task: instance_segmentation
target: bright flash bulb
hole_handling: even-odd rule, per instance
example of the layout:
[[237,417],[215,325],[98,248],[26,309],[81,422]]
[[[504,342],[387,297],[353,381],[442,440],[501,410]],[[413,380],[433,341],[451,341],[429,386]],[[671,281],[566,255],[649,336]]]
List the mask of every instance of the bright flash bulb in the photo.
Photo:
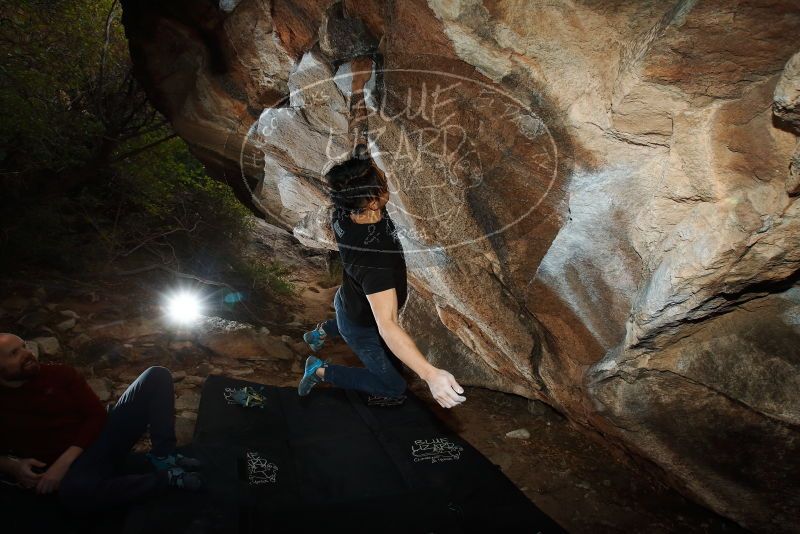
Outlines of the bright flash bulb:
[[201,302],[197,295],[185,292],[173,296],[168,300],[167,307],[168,314],[173,321],[183,324],[188,324],[195,321],[200,317],[201,307]]

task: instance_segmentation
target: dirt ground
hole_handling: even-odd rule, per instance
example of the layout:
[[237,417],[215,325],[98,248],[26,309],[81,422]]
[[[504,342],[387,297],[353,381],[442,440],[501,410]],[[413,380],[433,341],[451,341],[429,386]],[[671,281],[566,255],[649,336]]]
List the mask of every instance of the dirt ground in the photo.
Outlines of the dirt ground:
[[[554,411],[520,397],[474,387],[466,387],[466,402],[451,410],[442,409],[431,397],[424,382],[410,378],[410,387],[444,421],[500,468],[533,502],[572,533],[621,532],[740,532],[740,527],[691,502],[635,466],[589,438]],[[260,316],[272,335],[282,336],[295,355],[285,359],[247,359],[225,357],[177,339],[166,331],[126,340],[122,357],[109,359],[107,353],[97,362],[83,349],[71,347],[80,335],[84,341],[109,324],[124,323],[156,313],[158,289],[164,282],[153,277],[102,284],[65,280],[33,283],[29,281],[4,281],[2,298],[30,298],[46,286],[47,297],[36,303],[44,311],[72,310],[81,318],[68,333],[50,329],[62,342],[63,354],[48,359],[73,364],[98,386],[108,388],[107,402],[113,402],[139,373],[151,365],[163,365],[172,369],[176,382],[176,427],[181,443],[191,439],[202,382],[210,374],[222,374],[271,385],[295,387],[302,373],[302,363],[309,352],[302,343],[302,333],[333,313],[331,302],[336,287],[323,287],[313,279],[319,274],[309,271],[297,275],[295,282],[302,288],[296,300],[248,310],[239,320]],[[336,363],[359,365],[358,360],[342,340],[331,340],[323,349],[322,354]],[[15,331],[19,317],[10,310],[0,310],[0,330]],[[506,437],[508,431],[526,429],[531,437],[524,439]]]

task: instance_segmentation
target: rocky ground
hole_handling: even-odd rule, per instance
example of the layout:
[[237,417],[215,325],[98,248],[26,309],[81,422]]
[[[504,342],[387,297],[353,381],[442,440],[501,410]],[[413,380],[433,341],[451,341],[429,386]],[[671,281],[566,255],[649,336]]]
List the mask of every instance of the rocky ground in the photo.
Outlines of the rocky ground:
[[[221,374],[277,386],[295,387],[302,372],[302,362],[309,352],[300,339],[303,329],[320,318],[321,302],[328,302],[335,288],[309,286],[304,292],[315,296],[291,324],[270,327],[217,318],[205,320],[202,332],[177,331],[161,320],[159,306],[135,287],[98,289],[64,281],[55,289],[20,286],[2,301],[2,331],[36,331],[38,335],[28,336],[43,361],[67,362],[78,367],[103,402],[113,403],[141,371],[154,364],[171,368],[176,387],[176,427],[180,444],[191,441],[203,382],[208,375]],[[414,381],[412,387],[440,417],[501,468],[533,501],[572,532],[625,532],[634,531],[665,532],[737,532],[736,526],[689,502],[588,438],[546,405],[510,395],[479,388],[466,388],[467,402],[452,411],[442,409],[428,396],[424,382]],[[327,357],[342,363],[357,364],[357,360],[345,343],[336,340],[323,349]]]
[[[302,363],[309,352],[300,337],[305,330],[333,314],[331,301],[336,288],[326,270],[324,256],[305,256],[285,241],[292,238],[272,227],[264,226],[252,252],[271,255],[291,268],[297,295],[264,301],[245,296],[242,302],[229,304],[231,290],[180,278],[156,269],[135,275],[87,281],[48,277],[35,273],[4,281],[0,295],[0,331],[18,332],[38,351],[41,361],[64,362],[78,367],[103,403],[113,403],[142,371],[153,364],[171,368],[176,390],[176,426],[179,443],[188,443],[193,433],[203,383],[209,375],[220,374],[276,386],[295,387],[302,373]],[[411,390],[427,401],[434,412],[502,469],[532,501],[572,532],[738,532],[739,527],[690,502],[645,473],[621,455],[603,447],[544,404],[508,394],[467,386],[467,401],[453,410],[442,409],[430,397],[424,382],[411,380]],[[164,295],[171,287],[201,287],[207,296],[207,316],[191,329],[179,328],[165,319],[162,307]],[[342,340],[332,340],[323,350],[324,355],[338,363],[357,365],[358,360]],[[146,438],[137,447],[147,449]]]

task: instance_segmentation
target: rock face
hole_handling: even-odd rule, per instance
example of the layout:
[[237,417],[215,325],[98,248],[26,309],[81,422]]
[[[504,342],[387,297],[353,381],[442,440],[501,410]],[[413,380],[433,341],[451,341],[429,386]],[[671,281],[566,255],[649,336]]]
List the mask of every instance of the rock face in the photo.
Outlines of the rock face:
[[465,384],[477,384],[545,401],[575,421],[643,459],[689,495],[756,531],[785,532],[800,530],[797,474],[800,470],[800,246],[800,105],[800,4],[793,0],[734,3],[718,0],[571,2],[557,0],[540,4],[478,0],[378,1],[282,0],[209,3],[185,0],[161,3],[124,1],[124,21],[137,74],[154,102],[215,176],[232,184],[242,199],[307,246],[333,249],[323,175],[331,165],[351,157],[355,145],[366,138],[373,163],[387,174],[392,194],[388,208],[399,228],[414,289],[401,318],[431,359],[453,371]]

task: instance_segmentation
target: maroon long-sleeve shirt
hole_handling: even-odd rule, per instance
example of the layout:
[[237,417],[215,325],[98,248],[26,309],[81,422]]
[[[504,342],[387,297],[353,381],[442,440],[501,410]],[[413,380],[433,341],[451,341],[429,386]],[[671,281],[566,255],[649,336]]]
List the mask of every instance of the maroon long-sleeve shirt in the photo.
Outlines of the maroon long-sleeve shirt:
[[57,364],[42,364],[39,373],[21,386],[14,388],[0,385],[0,454],[12,454],[22,458],[35,458],[50,465],[68,448],[74,445],[86,449],[99,435],[106,421],[107,413],[100,401],[81,375],[73,367]]

